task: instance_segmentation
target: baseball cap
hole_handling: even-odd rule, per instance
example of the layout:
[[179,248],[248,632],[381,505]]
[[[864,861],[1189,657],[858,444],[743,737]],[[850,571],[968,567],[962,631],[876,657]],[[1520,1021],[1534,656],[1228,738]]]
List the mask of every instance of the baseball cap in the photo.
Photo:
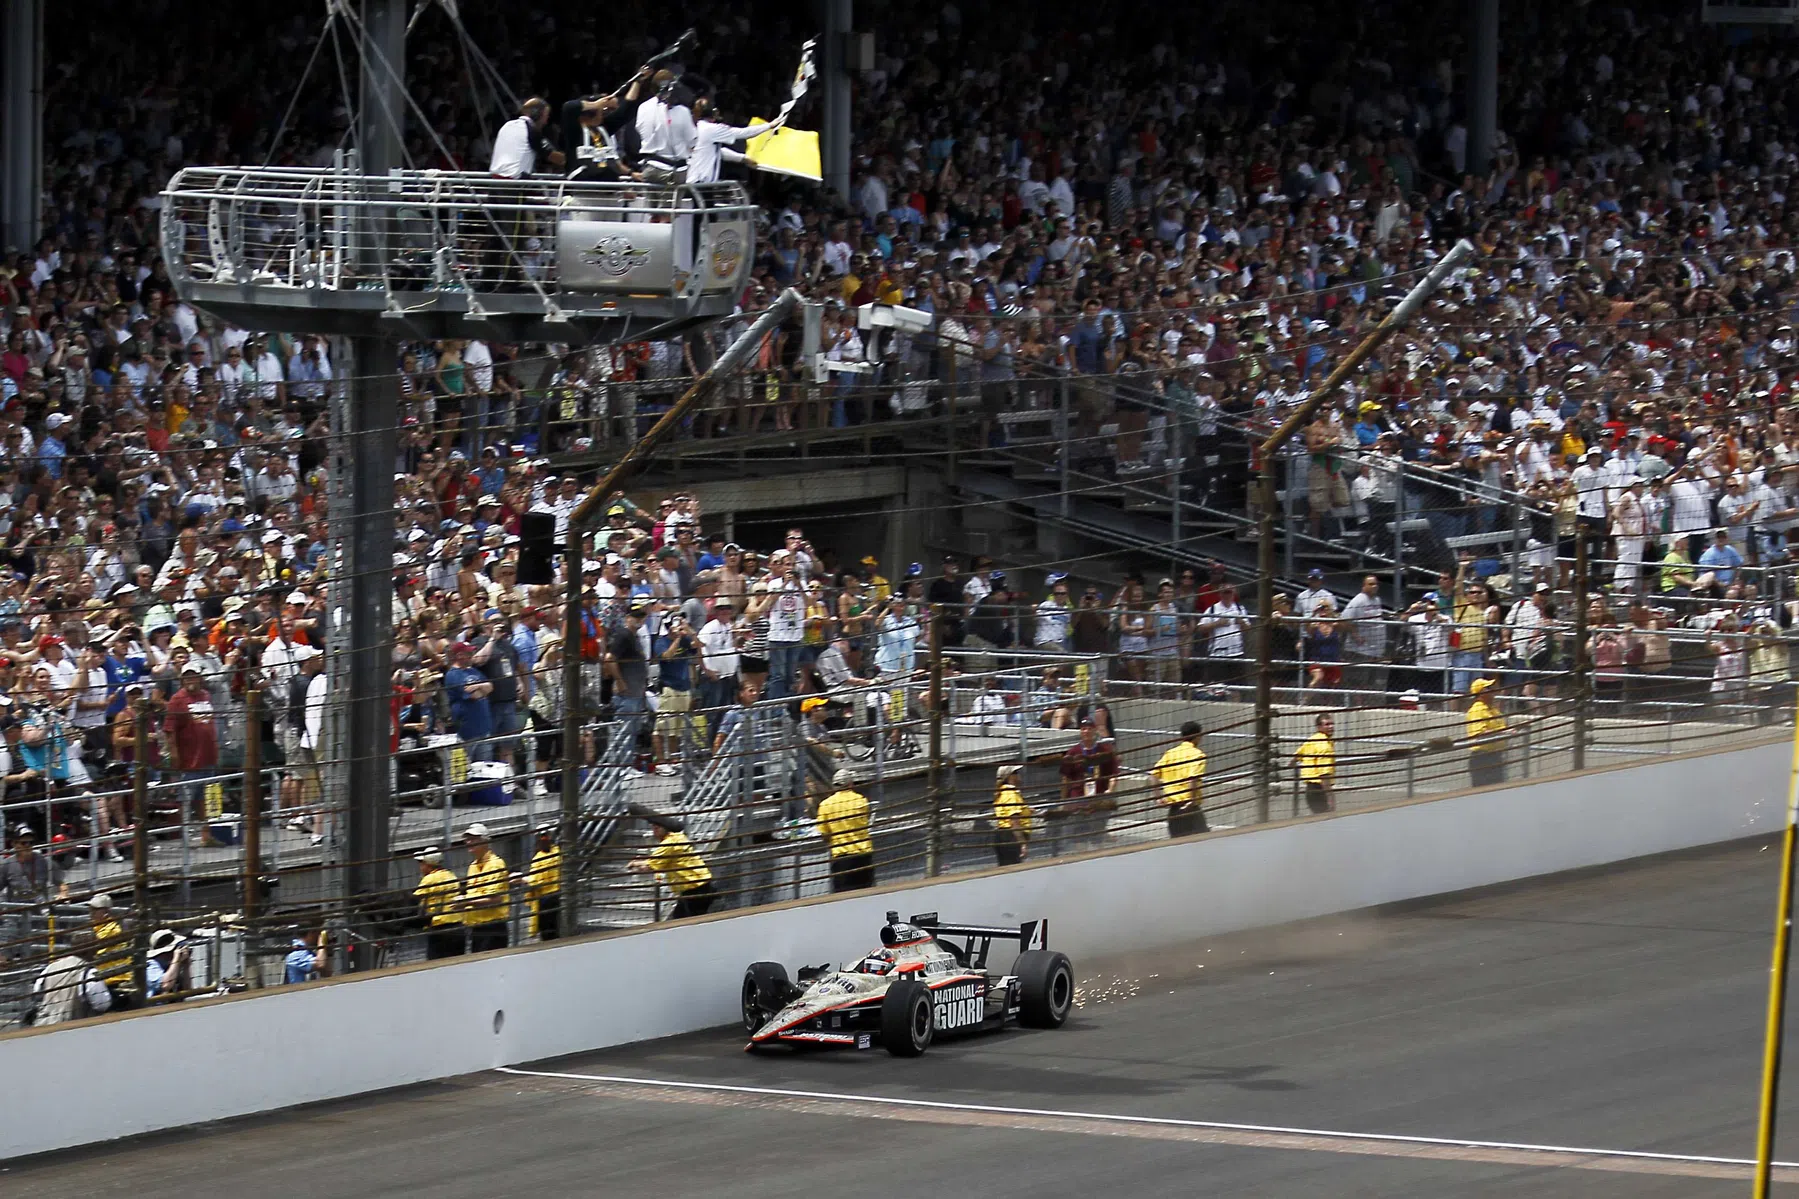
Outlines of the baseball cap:
[[489,831],[485,823],[477,822],[467,826],[462,835],[464,839],[479,839],[486,840],[489,836]]
[[802,712],[809,712],[826,706],[828,702],[825,698],[817,696],[813,696],[802,701],[801,706]]

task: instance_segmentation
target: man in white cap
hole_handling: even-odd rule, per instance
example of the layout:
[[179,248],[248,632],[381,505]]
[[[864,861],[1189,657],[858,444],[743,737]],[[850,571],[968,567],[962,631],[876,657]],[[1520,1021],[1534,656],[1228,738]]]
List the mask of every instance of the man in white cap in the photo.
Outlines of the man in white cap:
[[848,769],[837,769],[831,783],[836,789],[819,803],[815,818],[816,827],[829,848],[832,891],[840,892],[871,887],[875,884],[874,846],[870,829],[870,807],[867,798],[853,788],[854,776]]
[[443,854],[437,847],[419,851],[414,857],[420,866],[421,878],[412,893],[426,928],[426,959],[431,960],[462,955],[465,951],[462,913],[459,908],[463,885],[457,875],[443,864]]
[[460,915],[466,928],[468,951],[474,953],[508,947],[509,941],[510,888],[511,880],[507,865],[491,848],[489,831],[485,823],[473,823],[464,831],[463,838],[471,859],[464,881]]

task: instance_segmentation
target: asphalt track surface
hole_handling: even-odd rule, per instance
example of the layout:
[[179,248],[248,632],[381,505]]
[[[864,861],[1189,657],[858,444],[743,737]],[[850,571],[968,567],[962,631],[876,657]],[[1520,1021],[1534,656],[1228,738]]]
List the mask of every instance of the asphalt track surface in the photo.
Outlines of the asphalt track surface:
[[[878,1052],[748,1056],[733,1032],[699,1034],[373,1097],[28,1162],[0,1172],[0,1194],[62,1197],[306,1195],[314,1199],[415,1195],[449,1199],[588,1194],[758,1197],[897,1184],[921,1195],[990,1187],[1021,1195],[1440,1196],[1743,1196],[1745,1168],[1692,1158],[1745,1158],[1751,1151],[1777,850],[1752,844],[1098,962],[1078,963],[1083,1003],[1065,1028],[940,1044],[916,1062]],[[163,1066],[123,1069],[114,1085],[181,1086],[178,1046]],[[1799,1158],[1799,1097],[1783,1106],[1787,1159]],[[1521,1145],[1675,1155],[1664,1159],[1509,1147]],[[1799,1195],[1799,1168],[1776,1191]]]

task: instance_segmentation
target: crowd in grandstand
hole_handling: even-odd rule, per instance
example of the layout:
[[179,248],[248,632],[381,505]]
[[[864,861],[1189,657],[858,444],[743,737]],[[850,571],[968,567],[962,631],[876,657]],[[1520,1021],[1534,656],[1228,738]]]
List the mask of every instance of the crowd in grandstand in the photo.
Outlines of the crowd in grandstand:
[[[1481,251],[1307,428],[1300,510],[1312,536],[1381,538],[1399,504],[1424,513],[1445,543],[1496,532],[1502,511],[1526,511],[1532,566],[1507,570],[1505,603],[1485,592],[1497,537],[1407,611],[1302,593],[1282,601],[1277,658],[1302,662],[1307,684],[1387,690],[1389,665],[1413,666],[1421,691],[1468,691],[1498,655],[1530,678],[1571,658],[1553,611],[1583,539],[1593,587],[1627,601],[1700,596],[1698,607],[1598,606],[1595,622],[1700,623],[1732,680],[1792,622],[1742,572],[1784,564],[1799,516],[1799,343],[1793,331],[1795,119],[1786,99],[1799,61],[1779,43],[1728,42],[1697,25],[1695,5],[1659,3],[1508,13],[1499,152],[1490,170],[1471,171],[1444,14],[1326,5],[1270,42],[1268,14],[1231,7],[1154,24],[947,4],[877,29],[878,68],[860,80],[852,194],[757,182],[765,220],[754,276],[724,342],[787,285],[827,302],[826,351],[839,360],[864,353],[849,309],[878,300],[926,311],[932,329],[890,339],[875,404],[808,383],[790,335],[766,346],[749,381],[693,423],[693,435],[880,419],[974,388],[986,416],[1051,404],[1044,380],[1072,381],[1071,447],[1117,478],[1171,478],[1241,512],[1253,433],[1299,400],[1459,236]],[[296,23],[242,54],[218,22],[173,11],[145,25],[143,54],[110,58],[73,29],[51,94],[45,236],[0,269],[0,688],[8,800],[125,777],[137,748],[136,698],[152,707],[147,753],[195,810],[217,802],[205,780],[242,761],[246,691],[258,688],[289,771],[275,806],[317,841],[318,760],[328,695],[318,633],[330,604],[327,393],[338,373],[326,341],[225,327],[176,298],[158,248],[158,188],[188,161],[323,161],[345,128],[330,98],[304,92],[284,141],[271,140],[312,35]],[[655,766],[745,698],[817,694],[918,669],[928,604],[951,613],[950,645],[982,651],[1044,648],[1110,659],[1117,684],[1234,685],[1253,646],[1249,600],[1204,570],[1106,588],[971,564],[846,563],[796,530],[780,546],[730,545],[687,495],[615,500],[593,546],[579,651],[615,712],[659,710]],[[566,519],[588,480],[552,460],[633,434],[695,364],[683,341],[587,350],[474,341],[407,344],[398,354],[404,418],[395,563],[395,745],[403,752],[454,741],[527,770],[526,728],[545,765],[563,709],[560,590],[516,583],[519,517],[535,509]],[[639,17],[558,9],[482,34],[500,71],[557,99],[624,79],[670,31],[596,24]],[[694,63],[739,110],[775,97],[801,30],[705,8]],[[437,136],[408,135],[416,163],[480,167],[497,124],[428,30],[416,42],[415,90]],[[1588,648],[1601,671],[1653,670],[1667,645],[1621,632]],[[101,834],[128,822],[122,803],[97,807]]]

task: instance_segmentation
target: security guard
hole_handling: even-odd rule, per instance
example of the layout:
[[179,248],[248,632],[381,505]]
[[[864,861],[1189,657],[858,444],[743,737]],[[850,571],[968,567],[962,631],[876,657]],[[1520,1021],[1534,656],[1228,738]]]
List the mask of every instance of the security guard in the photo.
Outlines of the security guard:
[[477,953],[508,947],[509,940],[510,877],[506,863],[490,849],[488,828],[482,823],[474,823],[465,830],[463,837],[471,859],[465,878],[461,908],[469,952]]
[[561,883],[561,868],[560,849],[556,841],[557,825],[545,824],[537,829],[536,850],[523,880],[527,897],[531,903],[531,934],[545,941],[560,937]]
[[1002,867],[1016,864],[1024,859],[1028,842],[1033,830],[1033,812],[1023,796],[1019,784],[1023,768],[1019,763],[999,767],[997,772],[993,819],[995,830],[994,850],[997,864]]
[[112,1010],[126,1010],[138,1006],[131,959],[131,946],[121,924],[115,916],[110,895],[100,891],[89,898],[87,905],[94,941],[93,964],[98,975],[113,996]]
[[1301,745],[1295,755],[1300,780],[1305,790],[1308,808],[1316,815],[1334,810],[1335,751],[1333,738],[1334,720],[1329,713],[1321,713],[1315,719],[1315,733]]
[[634,860],[627,866],[630,871],[642,873],[654,872],[676,897],[671,920],[706,914],[717,897],[711,872],[684,830],[684,824],[676,818],[660,814],[633,804],[632,813],[648,821],[660,834],[658,842],[647,857]]
[[1180,740],[1161,755],[1152,770],[1162,788],[1162,798],[1167,810],[1167,824],[1170,837],[1177,838],[1209,831],[1202,805],[1202,782],[1207,763],[1206,755],[1200,747],[1202,727],[1197,721],[1187,721],[1180,728]]
[[1497,684],[1490,678],[1477,678],[1470,684],[1471,702],[1465,716],[1465,736],[1469,743],[1468,768],[1472,785],[1478,787],[1504,783],[1507,777],[1505,753],[1506,720],[1486,697],[1485,693]]
[[868,799],[852,788],[853,776],[848,769],[838,769],[831,782],[837,789],[818,804],[815,820],[817,829],[829,847],[832,892],[849,891],[873,886],[875,882],[874,848],[870,833],[870,813]]
[[441,850],[431,848],[419,852],[415,857],[421,868],[421,879],[412,893],[426,926],[426,958],[432,960],[462,955],[465,950],[462,914],[459,909],[462,887],[460,878],[444,865]]

